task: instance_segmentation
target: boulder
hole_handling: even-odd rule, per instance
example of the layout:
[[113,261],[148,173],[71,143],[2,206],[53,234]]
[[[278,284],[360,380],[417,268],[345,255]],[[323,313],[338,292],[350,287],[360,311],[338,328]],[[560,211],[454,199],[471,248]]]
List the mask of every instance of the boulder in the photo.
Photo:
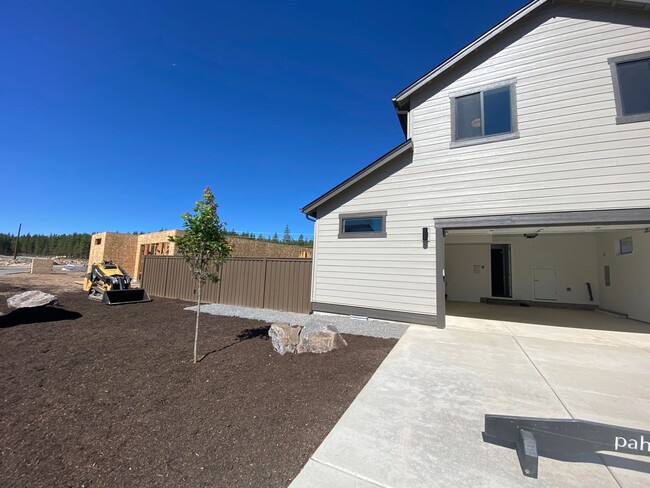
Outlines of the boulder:
[[326,324],[311,323],[304,326],[300,334],[300,340],[297,347],[297,353],[303,353],[307,352],[314,353],[321,353],[328,352],[332,350],[347,346],[346,342],[338,331],[335,326]]
[[11,308],[17,309],[38,307],[42,306],[59,304],[56,296],[39,291],[27,291],[8,298],[7,301],[7,305]]
[[273,347],[276,351],[282,355],[288,352],[291,353],[295,353],[298,343],[302,326],[293,326],[287,323],[274,323],[270,328],[268,333],[271,339]]

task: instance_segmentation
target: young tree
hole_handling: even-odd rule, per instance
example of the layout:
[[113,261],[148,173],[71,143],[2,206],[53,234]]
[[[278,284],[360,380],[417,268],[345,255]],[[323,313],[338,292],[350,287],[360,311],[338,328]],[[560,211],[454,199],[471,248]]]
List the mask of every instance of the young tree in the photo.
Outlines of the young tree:
[[214,282],[218,281],[217,271],[233,250],[226,238],[225,224],[220,221],[217,212],[218,206],[209,187],[203,191],[203,198],[195,203],[194,214],[186,213],[182,215],[185,232],[183,236],[169,236],[169,240],[176,243],[178,253],[182,256],[188,265],[197,284],[197,307],[194,348],[194,363],[197,363],[197,355],[199,324],[202,285],[209,280]]

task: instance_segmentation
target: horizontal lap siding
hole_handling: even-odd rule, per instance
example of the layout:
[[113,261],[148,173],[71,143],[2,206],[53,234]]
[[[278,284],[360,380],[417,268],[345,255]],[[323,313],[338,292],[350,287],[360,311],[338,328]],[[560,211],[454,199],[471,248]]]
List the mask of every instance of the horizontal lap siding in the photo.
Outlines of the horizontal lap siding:
[[[413,152],[388,165],[398,168],[361,189],[354,187],[319,208],[315,254],[314,302],[433,314],[436,306],[434,218],[486,215],[650,207],[650,122],[617,125],[612,81],[607,58],[650,50],[650,14],[613,8],[557,5],[546,18],[544,13],[511,32],[504,48],[446,86],[420,90],[411,101]],[[519,139],[451,149],[450,94],[508,79],[516,79],[516,90]],[[338,239],[338,214],[387,210],[387,237],[374,239]],[[421,227],[430,227],[428,249],[422,248]],[[411,164],[403,164],[402,158],[412,158]]]
[[[422,93],[413,105],[414,172],[409,189],[414,195],[411,203],[426,210],[435,209],[436,217],[488,214],[519,213],[641,207],[650,205],[650,122],[617,125],[613,88],[608,58],[650,49],[650,14],[636,12],[636,25],[625,25],[631,18],[628,10],[610,8],[606,9],[574,6],[558,6],[552,17],[519,38],[513,37],[512,44],[434,95]],[[516,77],[517,113],[520,139],[451,149],[450,94],[467,89]],[[398,199],[401,185],[397,181],[394,190],[386,192],[385,199]]]

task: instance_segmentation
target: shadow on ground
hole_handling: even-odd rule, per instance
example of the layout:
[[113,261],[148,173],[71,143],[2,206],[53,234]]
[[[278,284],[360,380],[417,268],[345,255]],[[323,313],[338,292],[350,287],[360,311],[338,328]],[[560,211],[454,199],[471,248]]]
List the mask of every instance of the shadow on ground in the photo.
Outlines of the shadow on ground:
[[15,310],[5,315],[0,316],[0,328],[7,328],[22,325],[38,323],[53,322],[71,320],[75,320],[81,318],[82,314],[73,311],[69,311],[62,308],[47,306],[42,307],[24,308]]
[[204,355],[199,359],[199,363],[201,361],[211,354],[219,352],[229,348],[243,341],[256,338],[260,338],[264,340],[269,340],[268,332],[271,326],[261,326],[261,327],[246,329],[237,335],[237,340],[218,349],[210,351]]

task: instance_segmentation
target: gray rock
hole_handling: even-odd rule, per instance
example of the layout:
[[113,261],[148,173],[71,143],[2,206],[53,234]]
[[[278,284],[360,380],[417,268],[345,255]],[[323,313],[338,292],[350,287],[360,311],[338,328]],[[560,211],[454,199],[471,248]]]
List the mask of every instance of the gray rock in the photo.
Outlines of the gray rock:
[[300,333],[302,329],[302,326],[293,326],[286,323],[274,323],[270,328],[268,333],[271,339],[273,347],[276,351],[282,355],[288,352],[291,353],[295,353],[299,341]]
[[303,353],[307,352],[314,353],[321,353],[328,352],[332,350],[347,346],[346,342],[338,331],[335,326],[327,324],[313,322],[306,324],[300,334],[300,340],[297,347],[297,353]]
[[17,309],[24,308],[30,308],[42,306],[58,304],[58,299],[54,295],[35,290],[33,291],[28,291],[12,296],[7,299],[7,305],[11,308]]

